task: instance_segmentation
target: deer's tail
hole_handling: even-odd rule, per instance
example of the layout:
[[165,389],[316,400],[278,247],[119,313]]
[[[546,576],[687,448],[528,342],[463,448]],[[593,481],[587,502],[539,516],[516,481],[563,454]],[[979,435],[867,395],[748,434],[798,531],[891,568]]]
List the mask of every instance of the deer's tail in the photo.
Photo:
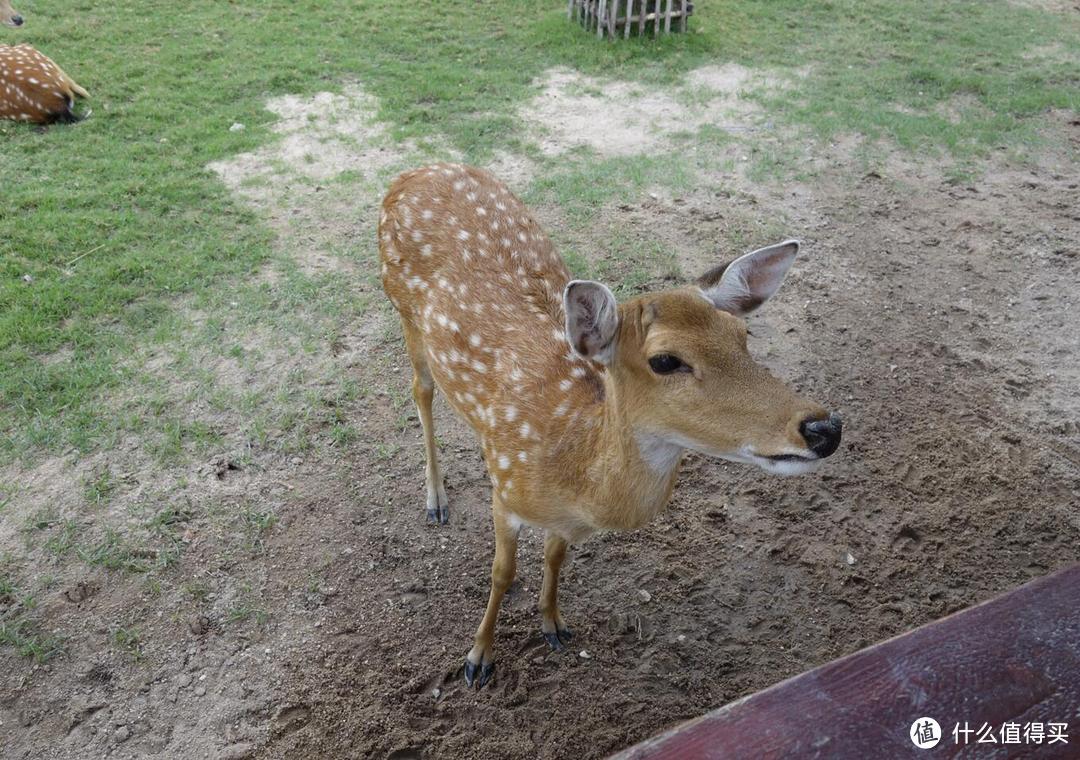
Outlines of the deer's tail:
[[62,70],[59,70],[59,74],[64,82],[74,94],[81,98],[90,98],[89,93],[82,87],[75,82],[67,73]]

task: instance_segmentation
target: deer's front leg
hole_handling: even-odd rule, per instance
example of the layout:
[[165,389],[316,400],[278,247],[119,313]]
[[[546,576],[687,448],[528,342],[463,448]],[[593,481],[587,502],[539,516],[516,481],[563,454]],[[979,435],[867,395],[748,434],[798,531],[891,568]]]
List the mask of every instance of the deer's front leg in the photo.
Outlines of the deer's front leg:
[[564,649],[564,645],[569,644],[573,634],[566,626],[558,610],[557,599],[559,574],[566,554],[568,544],[566,540],[549,530],[545,535],[545,547],[544,551],[545,565],[540,600],[540,609],[542,616],[542,632],[546,641],[553,650],[558,651]]
[[485,614],[475,636],[474,645],[467,656],[464,671],[465,680],[469,686],[476,685],[483,688],[494,672],[493,642],[496,620],[502,599],[514,578],[516,567],[516,553],[519,528],[511,526],[496,498],[493,507],[496,546],[492,570],[492,581],[489,599]]

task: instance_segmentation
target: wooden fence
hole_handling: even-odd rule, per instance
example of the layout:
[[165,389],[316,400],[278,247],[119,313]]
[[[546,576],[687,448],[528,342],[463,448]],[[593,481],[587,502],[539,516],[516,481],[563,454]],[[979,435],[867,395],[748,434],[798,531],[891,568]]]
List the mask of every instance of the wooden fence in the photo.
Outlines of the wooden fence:
[[693,3],[688,0],[568,0],[567,15],[572,20],[577,19],[586,30],[596,30],[597,38],[603,38],[605,31],[611,39],[621,36],[628,39],[632,32],[643,37],[649,29],[654,37],[662,32],[671,33],[673,21],[678,32],[687,32],[687,18],[693,13]]

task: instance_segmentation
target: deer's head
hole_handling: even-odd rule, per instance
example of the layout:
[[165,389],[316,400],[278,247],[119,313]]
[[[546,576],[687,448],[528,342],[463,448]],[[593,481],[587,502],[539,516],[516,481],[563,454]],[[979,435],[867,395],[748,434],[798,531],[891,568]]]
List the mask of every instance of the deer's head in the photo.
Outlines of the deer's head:
[[15,11],[12,7],[10,0],[0,0],[0,23],[8,26],[17,27],[23,25],[23,17]]
[[611,291],[598,281],[572,281],[564,292],[568,339],[577,353],[607,366],[609,385],[647,463],[659,470],[673,466],[684,448],[738,462],[751,463],[777,475],[807,472],[837,449],[841,436],[841,419],[818,404],[799,396],[754,360],[747,349],[747,327],[743,318],[775,294],[799,250],[798,242],[789,241],[746,254],[727,265],[710,270],[692,286],[643,295],[618,306]]

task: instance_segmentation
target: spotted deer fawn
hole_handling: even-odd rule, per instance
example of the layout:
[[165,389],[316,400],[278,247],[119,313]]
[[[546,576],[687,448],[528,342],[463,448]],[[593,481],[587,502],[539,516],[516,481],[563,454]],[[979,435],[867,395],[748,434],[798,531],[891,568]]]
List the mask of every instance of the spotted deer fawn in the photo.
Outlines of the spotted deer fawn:
[[14,27],[18,27],[22,25],[24,21],[22,16],[15,11],[12,7],[10,0],[0,0],[0,24]]
[[16,46],[0,45],[0,118],[42,124],[57,122],[76,122],[81,118],[73,112],[74,97],[89,97],[88,93],[52,61],[29,45],[24,44]]
[[423,429],[426,452],[427,520],[447,523],[448,503],[438,460],[431,405],[436,385],[479,436],[492,486],[492,507],[496,544],[489,601],[463,669],[466,682],[482,687],[494,674],[493,637],[499,605],[515,574],[517,538],[523,524],[545,528],[544,573],[539,605],[544,638],[553,649],[562,649],[572,636],[557,606],[557,583],[567,547],[600,530],[635,530],[655,517],[668,502],[686,448],[780,474],[806,473],[838,448],[841,419],[791,391],[748,355],[743,317],[774,294],[800,248],[794,240],[757,250],[709,271],[693,285],[642,295],[618,305],[611,291],[600,282],[572,280],[565,264],[522,202],[485,170],[442,163],[402,174],[393,183],[382,205],[378,232],[383,286],[400,317],[414,374],[412,388]]

